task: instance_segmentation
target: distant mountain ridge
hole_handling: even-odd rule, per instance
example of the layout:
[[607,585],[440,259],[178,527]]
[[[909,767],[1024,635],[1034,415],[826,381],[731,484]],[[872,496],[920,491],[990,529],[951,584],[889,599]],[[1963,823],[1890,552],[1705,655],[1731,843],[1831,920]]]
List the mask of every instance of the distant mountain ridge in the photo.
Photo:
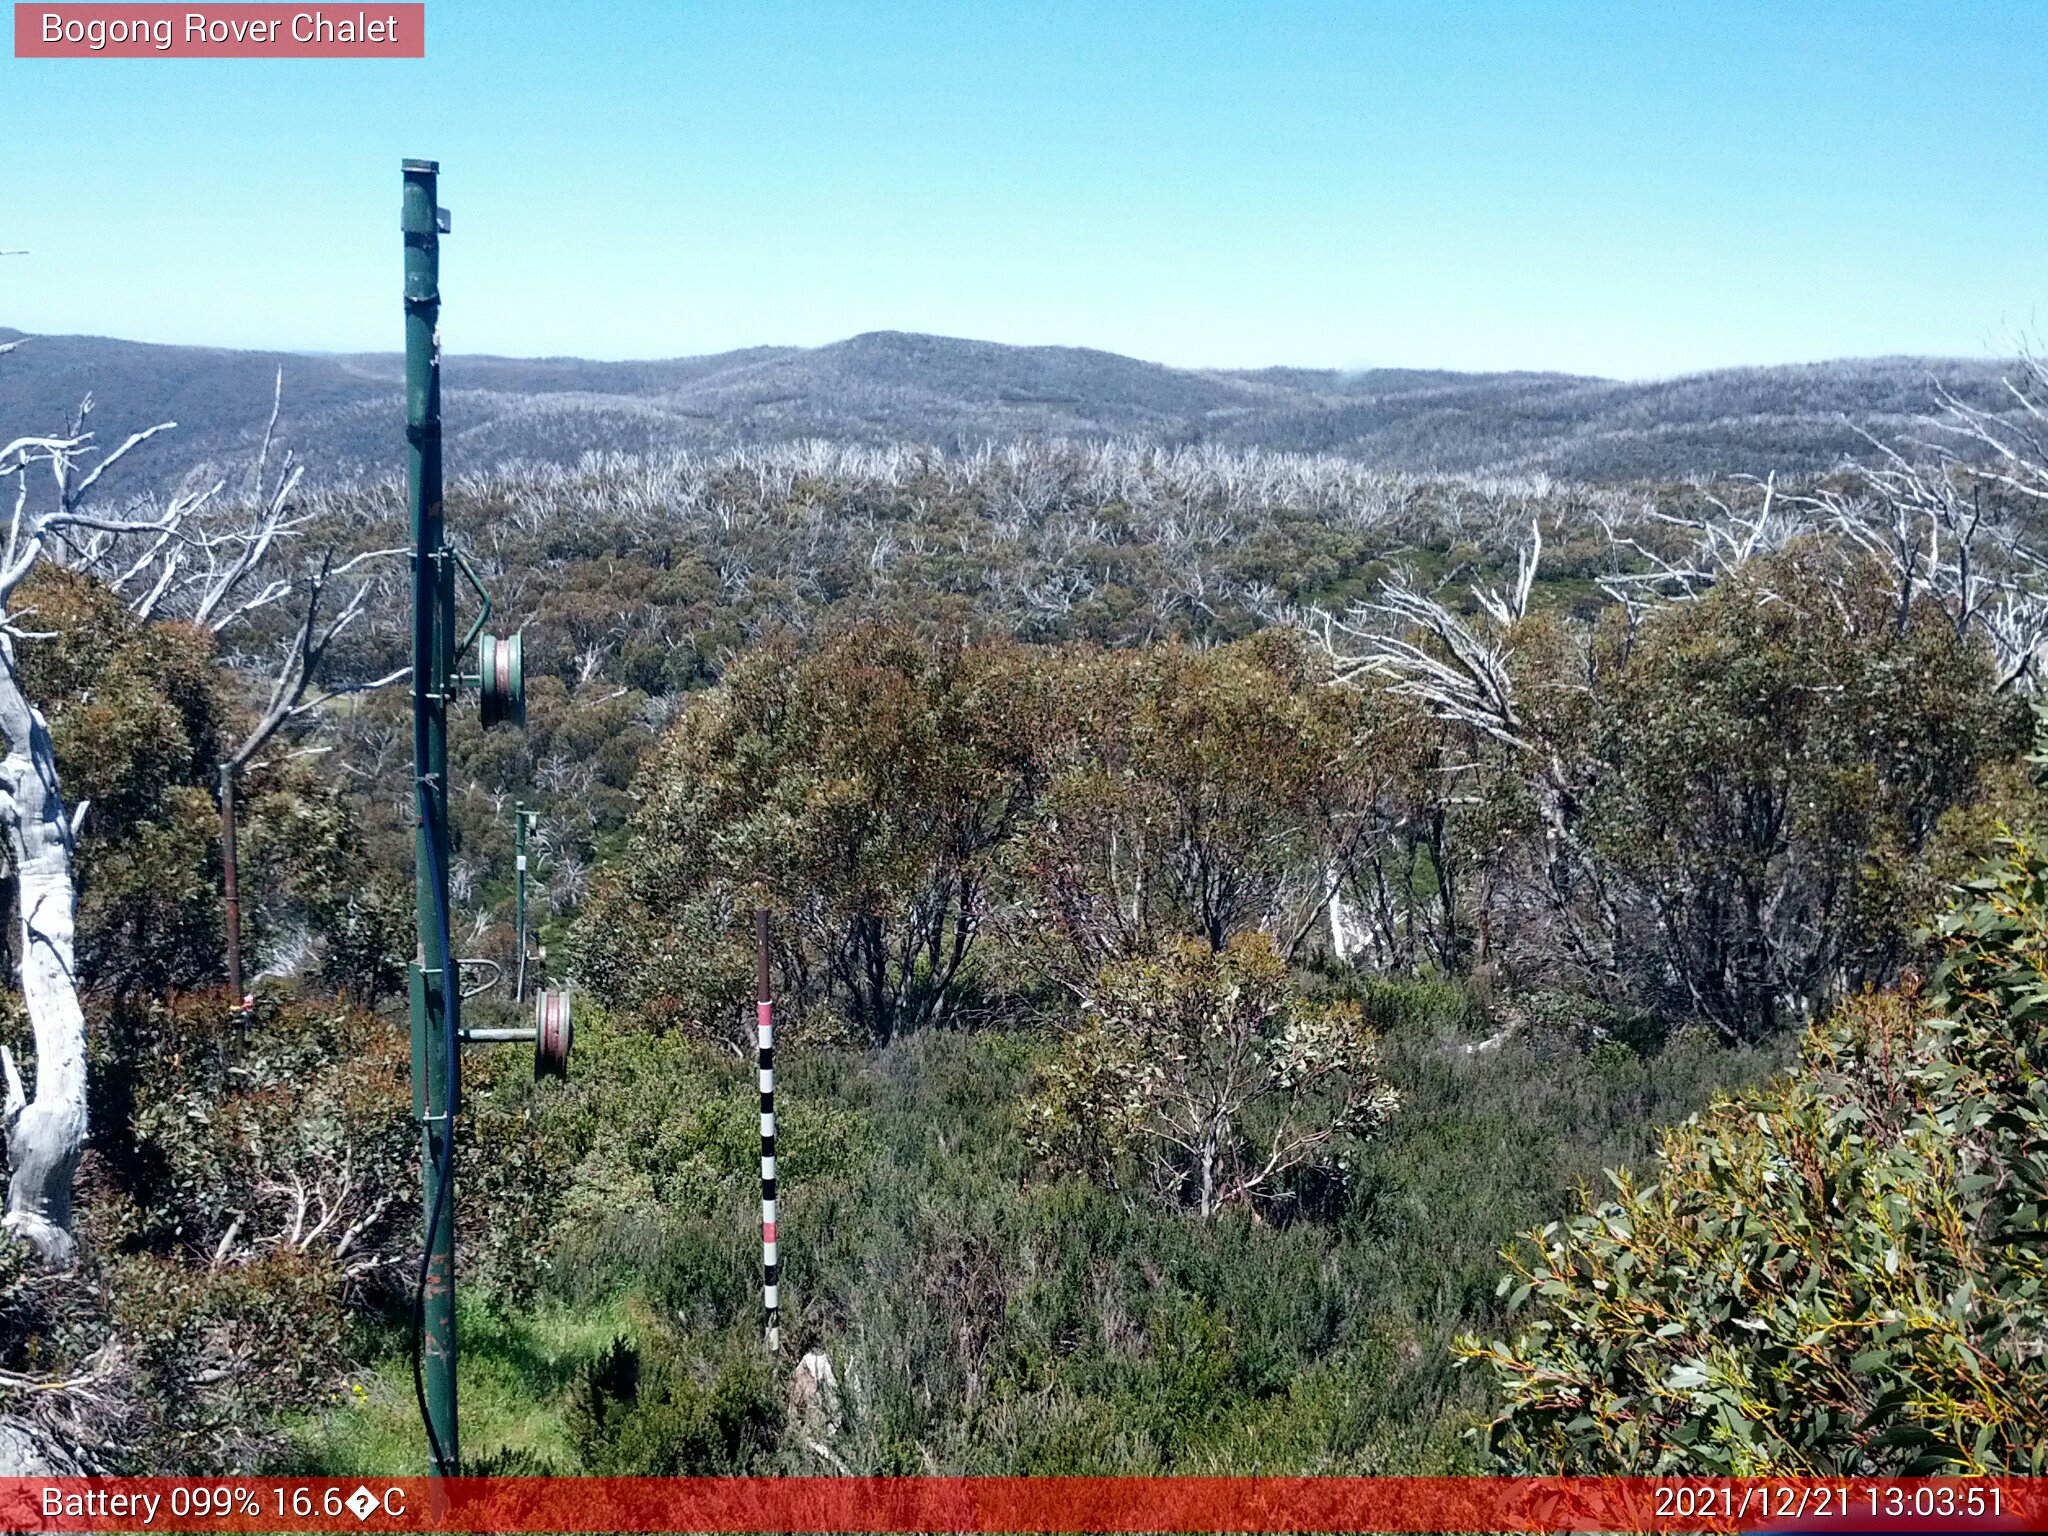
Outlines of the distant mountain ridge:
[[[1084,347],[1025,347],[900,332],[874,332],[818,348],[758,347],[708,356],[637,362],[451,355],[443,367],[450,472],[516,460],[571,461],[590,451],[646,452],[815,437],[857,442],[919,442],[950,450],[1019,439],[1120,437],[1342,455],[1391,469],[1550,474],[1571,480],[1659,479],[1822,470],[1867,448],[1858,430],[1893,439],[1917,434],[1937,384],[1994,408],[2008,367],[1995,361],[1884,358],[1720,371],[1640,384],[1557,373],[1461,373],[1439,370],[1179,369]],[[161,476],[228,462],[247,452],[267,420],[276,370],[285,372],[281,434],[321,480],[387,471],[402,462],[402,356],[262,352],[148,344],[84,336],[37,336],[0,361],[0,429],[7,437],[59,427],[88,389],[97,399],[92,425],[105,443],[158,420],[177,420],[180,430],[152,460]],[[0,327],[0,343],[24,335]]]

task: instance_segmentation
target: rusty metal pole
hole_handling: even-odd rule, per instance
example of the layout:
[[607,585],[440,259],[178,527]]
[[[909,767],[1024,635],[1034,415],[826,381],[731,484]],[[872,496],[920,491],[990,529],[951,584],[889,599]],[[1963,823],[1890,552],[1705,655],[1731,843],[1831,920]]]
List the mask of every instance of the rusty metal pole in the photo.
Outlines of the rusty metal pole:
[[239,1015],[245,1013],[240,940],[240,909],[238,886],[237,820],[235,798],[235,773],[232,763],[222,763],[219,770],[222,840],[225,943],[228,990],[232,1006]]

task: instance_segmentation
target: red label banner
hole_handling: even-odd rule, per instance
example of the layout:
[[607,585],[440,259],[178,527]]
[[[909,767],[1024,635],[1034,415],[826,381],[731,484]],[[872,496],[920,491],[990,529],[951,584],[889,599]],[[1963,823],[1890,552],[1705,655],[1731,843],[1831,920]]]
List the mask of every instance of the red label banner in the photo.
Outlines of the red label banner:
[[424,3],[357,3],[301,5],[260,3],[182,5],[154,3],[14,4],[14,39],[17,58],[424,58]]
[[890,1532],[1768,1532],[2022,1531],[2048,1529],[2048,1487],[2038,1480],[1988,1479],[1242,1478],[791,1478],[753,1478],[255,1479],[0,1479],[0,1529],[16,1532]]

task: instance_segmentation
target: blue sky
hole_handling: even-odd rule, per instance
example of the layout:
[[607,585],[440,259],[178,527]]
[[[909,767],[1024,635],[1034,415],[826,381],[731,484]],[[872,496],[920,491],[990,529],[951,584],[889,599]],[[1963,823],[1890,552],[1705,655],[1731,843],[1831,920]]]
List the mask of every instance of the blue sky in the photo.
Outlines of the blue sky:
[[426,61],[0,60],[0,132],[13,192],[0,206],[0,245],[32,251],[0,262],[0,324],[230,346],[389,350],[399,346],[398,161],[439,158],[455,231],[444,247],[444,337],[451,350],[644,358],[906,328],[1014,342],[1093,345],[1182,365],[1529,367],[1646,377],[1716,366],[1902,352],[1986,355],[2048,322],[2048,1],[1630,3],[1320,0],[775,3],[771,0],[429,0]]

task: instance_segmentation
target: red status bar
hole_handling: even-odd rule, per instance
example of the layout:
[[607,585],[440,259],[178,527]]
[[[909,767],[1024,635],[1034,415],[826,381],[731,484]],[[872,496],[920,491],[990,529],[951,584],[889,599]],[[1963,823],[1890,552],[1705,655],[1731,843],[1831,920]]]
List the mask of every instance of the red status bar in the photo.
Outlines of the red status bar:
[[0,1479],[0,1528],[11,1531],[714,1532],[1128,1532],[2015,1531],[2048,1529],[2048,1485],[2021,1479],[1226,1478],[972,1478],[376,1479]]

